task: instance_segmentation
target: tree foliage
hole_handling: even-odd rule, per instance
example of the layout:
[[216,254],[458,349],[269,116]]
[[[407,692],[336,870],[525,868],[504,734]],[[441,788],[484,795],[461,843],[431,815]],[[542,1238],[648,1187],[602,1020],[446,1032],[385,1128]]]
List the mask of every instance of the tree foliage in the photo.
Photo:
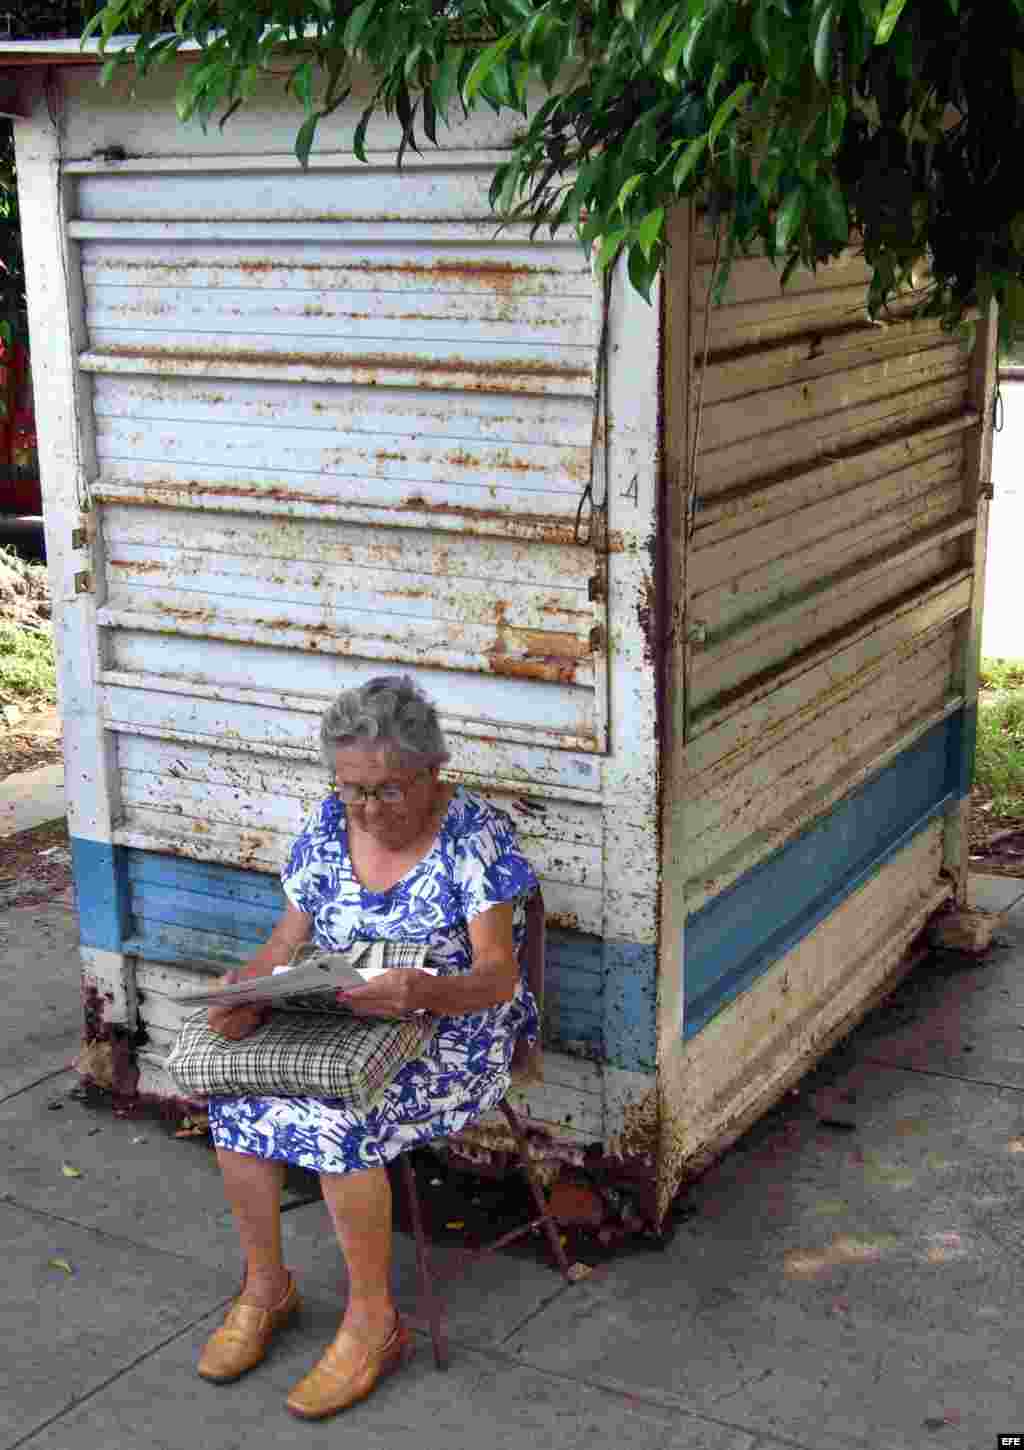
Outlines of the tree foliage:
[[1024,0],[357,0],[180,0],[171,30],[162,30],[151,0],[107,0],[87,28],[104,46],[124,31],[139,31],[125,55],[109,50],[104,74],[131,63],[140,75],[170,60],[184,41],[196,42],[202,53],[185,71],[176,102],[180,119],[223,120],[247,100],[270,63],[290,62],[286,87],[301,109],[294,150],[305,164],[320,120],[347,99],[355,71],[369,66],[377,86],[351,140],[362,156],[370,116],[379,109],[399,118],[401,150],[437,143],[439,127],[452,115],[482,105],[520,112],[523,124],[490,189],[497,216],[575,230],[604,266],[624,253],[632,282],[646,296],[664,258],[668,209],[685,198],[700,198],[721,230],[723,287],[732,256],[760,244],[784,275],[834,257],[855,239],[874,271],[866,304],[873,315],[912,278],[920,287],[921,309],[953,326],[994,297],[1001,303],[1005,339],[1024,323],[1024,192],[1019,161],[1024,132]]

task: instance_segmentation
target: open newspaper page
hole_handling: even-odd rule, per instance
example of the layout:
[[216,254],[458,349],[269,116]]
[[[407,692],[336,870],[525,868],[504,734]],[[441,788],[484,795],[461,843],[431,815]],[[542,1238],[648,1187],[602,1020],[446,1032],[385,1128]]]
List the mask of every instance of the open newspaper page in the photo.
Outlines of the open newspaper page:
[[256,1003],[273,1005],[279,1009],[322,1012],[341,1012],[345,1010],[336,1000],[335,993],[340,989],[358,986],[387,970],[414,967],[436,974],[436,970],[426,964],[427,948],[407,943],[362,942],[343,952],[325,952],[319,949],[302,948],[287,967],[275,969],[274,975],[252,978],[231,984],[180,993],[176,999],[182,1003],[196,1008],[215,1006],[234,1007]]

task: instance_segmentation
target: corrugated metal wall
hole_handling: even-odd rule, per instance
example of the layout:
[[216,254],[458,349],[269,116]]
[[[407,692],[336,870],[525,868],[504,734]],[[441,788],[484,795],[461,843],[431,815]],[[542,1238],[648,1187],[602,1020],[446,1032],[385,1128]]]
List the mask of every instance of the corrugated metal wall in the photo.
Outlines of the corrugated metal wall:
[[[694,230],[689,273],[669,279],[669,304],[686,344],[689,400],[669,403],[672,507],[684,533],[689,454],[697,437],[692,537],[672,591],[686,641],[674,675],[675,749],[667,803],[671,870],[677,884],[663,912],[663,955],[681,942],[675,987],[666,982],[661,1019],[662,1098],[671,1105],[662,1153],[665,1180],[733,1124],[802,1061],[894,962],[908,934],[953,886],[943,881],[942,814],[961,793],[964,628],[972,603],[975,509],[971,465],[978,433],[968,354],[938,323],[913,321],[897,312],[886,325],[872,325],[863,314],[869,270],[853,256],[813,274],[798,272],[782,294],[776,269],[763,257],[738,259],[724,304],[705,313],[714,246],[707,233]],[[870,952],[856,907],[860,899],[872,915]],[[702,412],[697,412],[706,338]]]
[[217,143],[182,153],[167,110],[132,115],[133,150],[153,147],[146,156],[113,163],[90,153],[117,113],[78,77],[69,81],[68,231],[80,259],[86,343],[77,361],[89,380],[95,443],[95,580],[103,723],[114,748],[114,846],[122,878],[120,950],[135,957],[144,1088],[162,1091],[158,1065],[179,1020],[172,996],[190,962],[241,959],[266,935],[282,900],[273,876],[326,778],[312,751],[319,711],[336,690],[376,672],[407,668],[438,702],[453,751],[452,773],[509,810],[542,880],[552,929],[545,1033],[556,1052],[529,1106],[566,1141],[601,1141],[606,1107],[598,1059],[604,1050],[605,839],[600,758],[609,746],[606,530],[579,504],[589,481],[603,495],[605,453],[591,459],[601,301],[585,257],[572,242],[530,244],[524,227],[497,233],[485,197],[497,154],[478,126],[459,147],[394,168],[391,134],[367,167],[342,152],[318,157],[307,174],[281,154],[287,117],[262,103]]
[[[687,685],[687,902],[691,916],[868,776],[916,732],[925,732],[962,703],[955,684],[956,622],[971,602],[971,571],[964,562],[961,540],[975,529],[975,513],[964,508],[965,434],[977,420],[968,406],[968,358],[961,343],[934,322],[897,321],[874,327],[862,316],[868,269],[857,260],[797,279],[780,296],[777,273],[767,259],[738,260],[728,301],[712,313],[696,479],[697,507],[687,566],[687,623],[699,635],[690,652]],[[701,353],[710,243],[699,240],[692,277],[694,357]]]
[[[129,1042],[111,1057],[119,1091],[168,1093],[160,1061],[178,1019],[173,994],[198,959],[237,960],[264,934],[281,901],[274,875],[307,808],[325,789],[313,746],[321,707],[341,686],[396,667],[410,670],[438,701],[453,754],[451,773],[510,810],[543,882],[549,920],[545,1082],[519,1104],[554,1131],[556,1156],[601,1146],[648,1174],[655,1164],[655,1018],[659,857],[653,540],[657,516],[659,313],[619,285],[607,317],[585,259],[571,241],[531,243],[525,228],[497,229],[485,195],[515,119],[484,111],[444,133],[445,149],[394,166],[398,124],[378,115],[368,130],[369,167],[345,149],[369,92],[364,85],[323,125],[308,173],[285,150],[295,127],[277,75],[268,75],[225,130],[176,124],[173,67],[137,86],[122,75],[100,88],[94,68],[67,65],[34,89],[31,115],[16,127],[33,353],[44,411],[39,430],[69,783],[69,821],[81,915],[88,1040]],[[608,408],[595,409],[595,361],[605,331]]]

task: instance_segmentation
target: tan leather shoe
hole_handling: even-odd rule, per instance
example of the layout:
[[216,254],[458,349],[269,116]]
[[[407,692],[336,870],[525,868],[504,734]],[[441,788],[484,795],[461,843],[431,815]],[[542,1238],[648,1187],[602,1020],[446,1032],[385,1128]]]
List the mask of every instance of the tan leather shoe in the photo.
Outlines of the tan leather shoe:
[[278,1304],[267,1310],[237,1299],[229,1311],[222,1326],[215,1331],[202,1350],[197,1367],[198,1374],[209,1381],[223,1383],[237,1379],[262,1361],[276,1332],[290,1320],[300,1307],[299,1294],[290,1274],[288,1288]]
[[293,1415],[309,1420],[326,1418],[367,1397],[382,1377],[398,1367],[412,1346],[412,1336],[396,1313],[396,1323],[389,1337],[379,1347],[369,1347],[346,1330],[340,1330],[321,1359],[309,1374],[294,1387],[285,1403]]

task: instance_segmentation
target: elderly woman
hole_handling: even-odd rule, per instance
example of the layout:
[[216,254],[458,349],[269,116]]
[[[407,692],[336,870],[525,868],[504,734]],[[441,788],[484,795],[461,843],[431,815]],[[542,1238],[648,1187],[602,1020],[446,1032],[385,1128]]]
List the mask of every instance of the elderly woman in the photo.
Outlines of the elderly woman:
[[[335,789],[310,815],[281,876],[289,904],[267,942],[237,976],[259,977],[287,964],[303,942],[338,951],[358,940],[403,940],[427,944],[437,975],[411,968],[391,970],[338,996],[357,1015],[391,1017],[421,1009],[438,1016],[437,1030],[422,1057],[405,1065],[373,1108],[359,1112],[328,1099],[247,1097],[211,1099],[209,1118],[226,1192],[240,1235],[246,1266],[242,1293],[202,1351],[197,1372],[208,1380],[227,1382],[255,1367],[299,1305],[296,1284],[282,1261],[279,1203],[285,1162],[316,1171],[349,1274],[349,1299],[339,1331],[315,1368],[290,1392],[287,1408],[302,1418],[324,1418],[367,1396],[383,1374],[399,1365],[411,1339],[390,1298],[391,1194],[385,1163],[417,1145],[457,1132],[500,1101],[508,1088],[511,1056],[517,1037],[536,1038],[538,1014],[519,961],[525,935],[525,901],[538,887],[506,815],[461,787],[441,783],[438,767],[449,758],[434,708],[407,677],[385,677],[341,694],[322,716],[320,743]],[[211,1026],[236,1040],[260,1025],[262,1008],[211,1009]]]

